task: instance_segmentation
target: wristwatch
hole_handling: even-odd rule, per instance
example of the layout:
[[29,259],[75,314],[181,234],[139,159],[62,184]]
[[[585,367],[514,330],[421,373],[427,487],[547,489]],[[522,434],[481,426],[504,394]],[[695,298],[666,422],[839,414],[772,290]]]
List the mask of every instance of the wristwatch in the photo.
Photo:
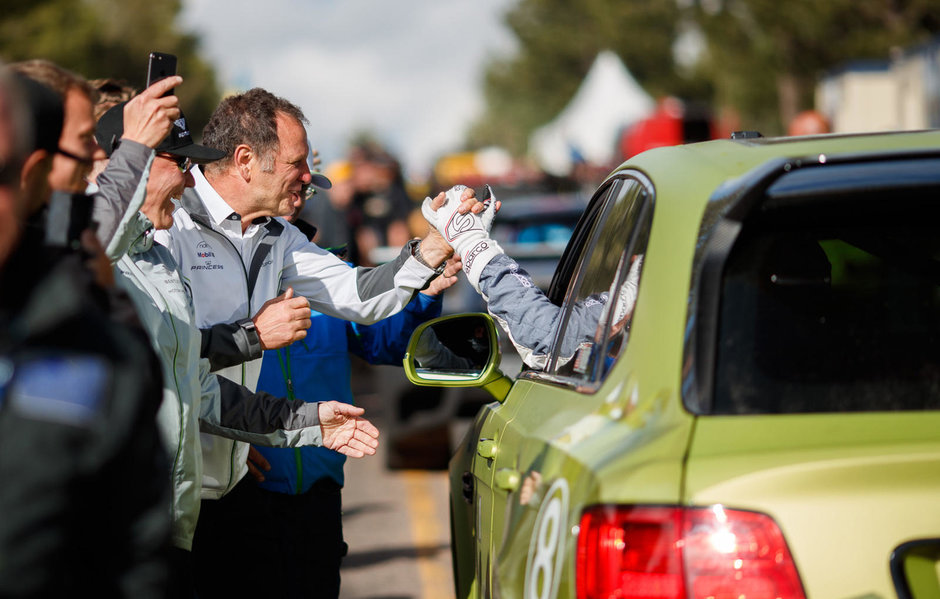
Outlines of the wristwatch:
[[436,267],[432,267],[423,257],[420,250],[420,240],[412,246],[412,254],[418,262],[434,271],[436,275],[442,275],[445,269],[446,261],[441,262],[441,264]]
[[256,333],[256,327],[252,319],[250,317],[248,318],[241,319],[235,322],[244,330]]
[[245,339],[247,342],[247,355],[253,359],[262,356],[262,349],[260,336],[251,317],[237,320],[236,323],[245,334]]

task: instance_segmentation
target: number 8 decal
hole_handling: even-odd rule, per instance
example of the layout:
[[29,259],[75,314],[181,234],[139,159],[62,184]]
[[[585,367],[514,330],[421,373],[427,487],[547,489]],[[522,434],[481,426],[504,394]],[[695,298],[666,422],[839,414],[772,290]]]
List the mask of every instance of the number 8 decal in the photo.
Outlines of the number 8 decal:
[[557,588],[565,546],[566,537],[564,530],[568,507],[568,487],[566,479],[557,479],[547,492],[537,515],[529,548],[526,569],[524,595],[525,599],[554,599],[557,593]]

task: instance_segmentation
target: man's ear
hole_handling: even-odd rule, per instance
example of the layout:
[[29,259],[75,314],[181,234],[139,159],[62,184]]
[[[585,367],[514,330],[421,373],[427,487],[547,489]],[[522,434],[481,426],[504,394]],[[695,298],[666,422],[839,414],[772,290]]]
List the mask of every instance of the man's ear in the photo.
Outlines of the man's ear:
[[251,162],[256,159],[256,155],[250,146],[246,144],[240,144],[234,150],[232,162],[241,178],[246,182],[250,182],[251,176]]
[[51,191],[48,178],[52,166],[54,155],[44,149],[38,149],[30,153],[24,162],[20,172],[20,179],[21,189],[26,200],[27,214],[32,214],[48,202]]

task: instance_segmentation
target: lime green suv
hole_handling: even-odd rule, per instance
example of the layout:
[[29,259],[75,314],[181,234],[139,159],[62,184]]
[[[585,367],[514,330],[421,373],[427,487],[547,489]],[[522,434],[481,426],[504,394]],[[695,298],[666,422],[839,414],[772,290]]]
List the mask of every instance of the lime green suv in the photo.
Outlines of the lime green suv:
[[[620,599],[925,598],[940,595],[940,131],[776,139],[741,133],[730,139],[648,151],[621,165],[595,192],[557,268],[547,297],[560,311],[547,363],[510,380],[499,373],[499,341],[493,320],[486,314],[447,316],[416,330],[405,364],[410,380],[421,385],[486,387],[497,400],[485,406],[450,462],[453,557],[457,597]],[[572,316],[592,297],[619,298],[632,278],[636,289],[628,307],[602,310],[589,336],[573,356],[559,350],[577,320]],[[449,360],[416,360],[430,345]]]

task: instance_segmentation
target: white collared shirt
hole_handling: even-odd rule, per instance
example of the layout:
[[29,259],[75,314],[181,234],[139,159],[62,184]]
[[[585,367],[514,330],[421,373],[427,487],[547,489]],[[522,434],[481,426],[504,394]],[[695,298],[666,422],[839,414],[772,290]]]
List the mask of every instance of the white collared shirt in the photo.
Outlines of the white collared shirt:
[[251,223],[243,233],[242,228],[241,216],[218,194],[208,181],[199,166],[195,166],[191,171],[195,181],[195,189],[201,199],[214,225],[225,232],[233,241],[237,241],[254,236],[261,230],[260,225],[271,219],[265,218],[263,223]]

